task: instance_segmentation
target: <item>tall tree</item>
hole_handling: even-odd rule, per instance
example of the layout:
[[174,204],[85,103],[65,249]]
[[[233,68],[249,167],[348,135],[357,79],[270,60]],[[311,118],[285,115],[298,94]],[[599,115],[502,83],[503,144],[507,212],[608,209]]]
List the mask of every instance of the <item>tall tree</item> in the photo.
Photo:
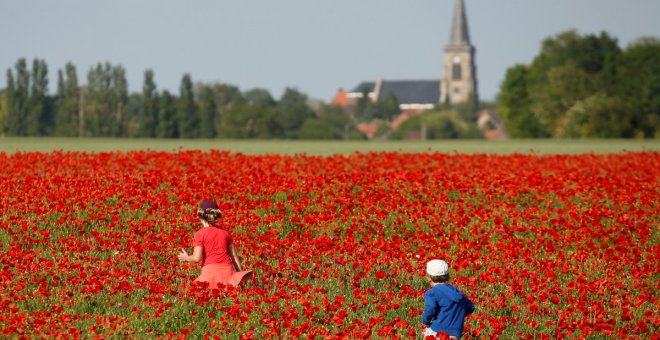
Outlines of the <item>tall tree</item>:
[[144,78],[140,123],[140,131],[139,135],[142,137],[146,137],[151,138],[156,137],[157,133],[156,132],[158,124],[158,116],[159,112],[158,103],[159,100],[156,85],[154,81],[154,73],[151,69],[145,71]]
[[353,139],[363,139],[363,136],[356,129],[353,120],[345,109],[339,106],[329,105],[324,105],[320,108],[318,118],[315,118],[306,120],[301,129],[301,139],[342,139],[346,140]]
[[253,88],[253,89],[246,91],[243,95],[248,104],[253,105],[260,105],[268,107],[274,107],[277,103],[270,93],[267,89],[259,88]]
[[64,76],[62,70],[58,68],[57,75],[57,89],[56,94],[55,105],[54,128],[53,135],[57,136],[61,136],[66,135],[67,130],[65,127],[69,123],[66,116],[62,114],[62,100],[64,97],[64,91],[65,87],[64,82]]
[[553,136],[557,134],[562,128],[567,111],[578,102],[587,98],[594,94],[598,91],[594,77],[571,62],[567,62],[565,65],[557,66],[550,68],[547,81],[532,88],[531,93],[535,99],[535,103],[532,107],[538,119],[544,127],[550,131]]
[[660,39],[653,37],[642,37],[627,47],[623,52],[617,65],[615,86],[614,93],[621,98],[625,98],[631,106],[630,119],[635,137],[660,138],[660,90]]
[[126,135],[126,131],[128,124],[132,117],[127,113],[128,95],[128,84],[126,78],[126,72],[123,66],[119,65],[112,68],[112,109],[111,113],[113,117],[112,124],[111,136],[118,137]]
[[85,108],[85,120],[84,125],[86,129],[84,134],[94,136],[110,136],[111,112],[110,104],[111,100],[111,89],[112,85],[111,68],[109,63],[99,63],[89,70],[87,76],[87,87],[84,100]]
[[222,134],[225,114],[234,108],[240,107],[246,104],[246,100],[238,87],[232,85],[220,83],[211,84],[210,86],[213,92],[215,115],[213,119],[215,126],[216,135],[223,138]]
[[113,66],[107,62],[103,64],[99,63],[96,67],[91,69],[88,73],[88,82],[87,91],[85,99],[85,126],[88,127],[88,134],[95,136],[122,136],[131,117],[124,113],[128,99],[128,91],[125,71],[122,66]]
[[291,88],[286,88],[284,93],[278,102],[277,121],[283,129],[284,135],[283,137],[288,138],[295,139],[299,137],[301,128],[306,120],[315,117],[315,113],[309,106],[307,103],[307,96],[295,89]]
[[567,111],[566,116],[561,125],[559,125],[555,135],[559,137],[582,138],[611,138],[632,137],[633,133],[631,123],[629,117],[621,113],[629,112],[629,104],[617,97],[609,97],[601,92],[587,98],[579,101]]
[[156,132],[156,136],[160,138],[178,138],[178,133],[177,128],[178,124],[176,119],[177,115],[176,99],[171,95],[169,91],[164,90],[159,100],[157,125]]
[[29,91],[30,77],[25,58],[20,58],[15,65],[16,73],[15,79],[11,70],[7,70],[8,87],[9,91],[8,96],[8,120],[7,133],[11,136],[26,136],[26,123],[29,107]]
[[3,118],[3,123],[2,130],[3,134],[15,135],[15,131],[13,130],[17,124],[17,116],[15,112],[15,101],[16,91],[13,73],[11,69],[8,69],[6,74],[7,82],[7,87],[3,92],[6,104],[5,110],[5,114]]
[[75,66],[70,62],[66,64],[64,72],[58,69],[58,83],[57,98],[55,108],[55,121],[54,134],[57,136],[77,136],[79,129],[79,106],[80,90],[78,86],[78,80]]
[[[545,40],[539,53],[529,66],[517,66],[508,71],[499,96],[501,113],[506,122],[510,135],[520,137],[571,136],[577,134],[566,132],[575,130],[566,126],[569,121],[573,124],[586,123],[575,107],[587,103],[603,115],[609,115],[612,108],[624,109],[615,98],[607,98],[615,95],[617,65],[621,56],[621,51],[616,40],[604,32],[599,35],[580,36],[576,31],[567,31]],[[604,131],[595,135],[610,134]],[[593,128],[601,125],[589,124]],[[603,120],[612,120],[604,116]],[[621,134],[627,129],[620,129]]]
[[52,124],[52,113],[50,109],[48,94],[48,67],[44,60],[34,59],[33,62],[31,76],[31,88],[28,103],[29,108],[27,112],[26,126],[26,135],[33,136],[42,136],[47,135],[51,132]]
[[508,69],[506,75],[505,79],[501,86],[498,99],[500,105],[499,111],[506,124],[508,132],[512,137],[519,138],[548,137],[548,135],[543,128],[531,109],[532,100],[529,95],[528,85],[529,81],[529,71],[527,66],[523,65],[517,65]]
[[178,109],[177,114],[179,138],[195,138],[199,136],[199,118],[195,100],[192,80],[190,74],[185,74],[182,78],[180,86],[180,92]]
[[8,90],[6,89],[4,90],[0,90],[0,136],[4,136],[6,133],[6,129],[8,109]]
[[126,118],[124,118],[124,128],[121,134],[122,137],[126,137],[133,138],[140,137],[140,121],[142,113],[144,101],[143,96],[141,92],[136,92],[128,95],[126,103],[122,111],[122,116]]
[[199,137],[208,139],[216,137],[217,133],[216,128],[217,105],[216,104],[215,94],[211,86],[205,85],[200,85],[198,100],[199,104],[199,115],[200,119],[199,132]]
[[231,108],[224,113],[222,129],[220,133],[223,138],[237,138],[241,139],[250,138],[267,139],[279,137],[283,134],[275,115],[276,113],[275,108],[258,105],[251,105],[243,104]]

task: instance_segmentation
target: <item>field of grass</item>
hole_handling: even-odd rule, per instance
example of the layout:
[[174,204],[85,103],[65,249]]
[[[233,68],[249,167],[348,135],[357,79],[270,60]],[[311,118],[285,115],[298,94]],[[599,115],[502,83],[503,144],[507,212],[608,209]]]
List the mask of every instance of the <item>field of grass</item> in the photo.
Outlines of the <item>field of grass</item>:
[[0,140],[0,152],[6,153],[23,152],[50,152],[55,150],[93,152],[142,150],[170,151],[185,150],[226,150],[237,153],[250,154],[296,154],[319,155],[350,154],[355,152],[390,151],[410,153],[429,152],[471,154],[481,153],[496,154],[530,153],[541,154],[574,154],[591,153],[598,154],[647,151],[660,153],[660,140],[634,140],[612,139],[564,140],[549,139],[539,140],[507,140],[499,141],[477,140],[394,141],[309,141],[255,140],[182,140],[136,139],[88,138],[28,138],[4,137]]

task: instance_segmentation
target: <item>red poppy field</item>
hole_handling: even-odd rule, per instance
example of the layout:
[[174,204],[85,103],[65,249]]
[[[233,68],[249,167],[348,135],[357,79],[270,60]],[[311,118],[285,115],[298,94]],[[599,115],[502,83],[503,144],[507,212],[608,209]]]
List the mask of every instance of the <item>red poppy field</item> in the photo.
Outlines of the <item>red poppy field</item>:
[[[274,338],[420,338],[425,262],[436,257],[448,260],[453,283],[476,304],[476,312],[467,318],[464,338],[660,338],[660,212],[660,152],[638,152],[611,154],[551,155],[517,154],[504,156],[427,153],[359,153],[330,156],[246,155],[219,151],[65,152],[0,154],[0,198],[2,213],[0,224],[0,336],[5,338],[206,337],[251,339]],[[177,261],[178,248],[191,249],[192,235],[200,227],[194,215],[198,201],[208,198],[216,199],[225,213],[223,224],[232,234],[243,264],[257,274],[242,287],[210,290],[192,283],[200,267]]]

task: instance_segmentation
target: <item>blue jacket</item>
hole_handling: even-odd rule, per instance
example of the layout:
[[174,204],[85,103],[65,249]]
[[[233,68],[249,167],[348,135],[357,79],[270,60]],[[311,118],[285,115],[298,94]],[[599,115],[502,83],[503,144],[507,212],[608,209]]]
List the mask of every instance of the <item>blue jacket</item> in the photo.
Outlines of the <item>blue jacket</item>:
[[464,316],[471,314],[474,310],[474,304],[455,287],[449,284],[439,284],[426,291],[424,296],[425,308],[422,317],[422,323],[430,327],[433,331],[446,333],[451,336],[461,337],[463,332],[464,324]]

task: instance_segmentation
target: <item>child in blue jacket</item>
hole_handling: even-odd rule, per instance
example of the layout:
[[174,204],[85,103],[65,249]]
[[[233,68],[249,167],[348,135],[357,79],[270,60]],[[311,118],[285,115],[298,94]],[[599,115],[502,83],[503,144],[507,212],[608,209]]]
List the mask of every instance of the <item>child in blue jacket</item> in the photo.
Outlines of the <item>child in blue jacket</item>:
[[475,308],[473,303],[455,287],[449,284],[449,269],[446,261],[434,259],[427,263],[427,279],[431,285],[431,289],[427,290],[424,295],[425,307],[422,317],[422,323],[424,328],[424,336],[435,336],[439,333],[446,333],[450,338],[459,339],[462,335],[464,327],[464,318],[473,312]]

